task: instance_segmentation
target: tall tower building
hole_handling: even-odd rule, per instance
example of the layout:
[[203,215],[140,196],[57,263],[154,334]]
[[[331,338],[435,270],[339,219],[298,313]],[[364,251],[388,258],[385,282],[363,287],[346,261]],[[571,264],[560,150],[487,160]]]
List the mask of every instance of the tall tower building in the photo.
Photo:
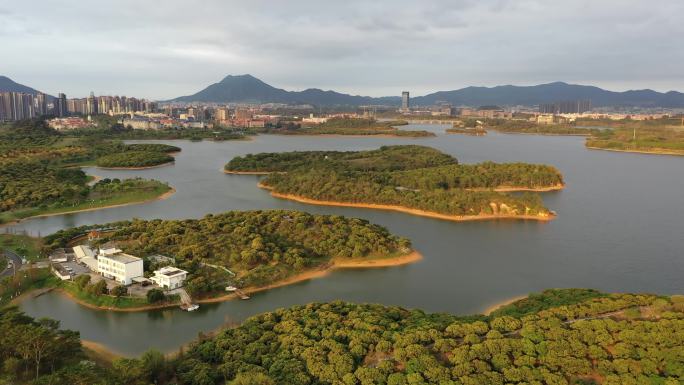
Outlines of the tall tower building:
[[35,115],[40,116],[44,115],[48,113],[47,104],[47,98],[45,94],[38,92],[34,100]]
[[410,99],[409,92],[407,91],[403,91],[402,94],[401,110],[405,112],[408,112],[410,107]]
[[59,117],[63,117],[67,115],[67,102],[66,95],[63,93],[59,93],[57,98],[55,99],[54,104],[55,115]]

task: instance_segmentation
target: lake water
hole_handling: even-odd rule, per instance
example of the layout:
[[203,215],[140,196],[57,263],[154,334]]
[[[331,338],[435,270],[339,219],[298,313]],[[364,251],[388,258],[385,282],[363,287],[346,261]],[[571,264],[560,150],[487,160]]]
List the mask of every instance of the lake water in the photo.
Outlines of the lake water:
[[[483,311],[488,306],[514,296],[556,287],[587,287],[613,292],[650,292],[669,294],[684,292],[684,158],[587,150],[583,145],[584,138],[496,134],[480,137],[443,134],[444,126],[409,126],[438,132],[437,138],[391,138],[260,136],[251,141],[203,142],[174,141],[183,149],[172,166],[136,171],[110,171],[86,169],[90,174],[121,178],[139,176],[167,181],[178,191],[169,199],[145,204],[29,220],[13,227],[41,236],[62,228],[134,218],[197,218],[206,214],[234,210],[279,208],[360,217],[388,227],[392,232],[409,238],[425,258],[421,262],[406,266],[381,269],[337,271],[327,277],[256,294],[251,299],[204,306],[191,314],[174,309],[140,313],[124,313],[93,311],[53,293],[23,302],[21,308],[34,317],[48,316],[62,321],[62,327],[81,331],[82,338],[98,342],[124,355],[137,355],[151,347],[168,352],[227,322],[238,322],[254,314],[313,301],[342,300],[404,306],[434,312],[469,314]],[[315,206],[276,199],[257,187],[258,176],[223,175],[222,166],[236,155],[269,151],[316,150],[364,150],[386,145],[412,143],[431,146],[454,155],[464,164],[489,160],[501,162],[520,161],[552,164],[562,170],[568,187],[563,191],[543,194],[546,205],[560,215],[549,223],[526,221],[451,222],[386,211]]]

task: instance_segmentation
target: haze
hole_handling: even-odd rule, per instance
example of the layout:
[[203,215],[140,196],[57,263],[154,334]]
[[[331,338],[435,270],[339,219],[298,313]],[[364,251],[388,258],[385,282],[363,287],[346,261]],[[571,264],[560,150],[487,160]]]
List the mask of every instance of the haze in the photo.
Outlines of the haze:
[[415,95],[473,85],[536,84],[559,80],[617,90],[649,88],[661,91],[684,89],[681,64],[684,60],[683,27],[684,2],[680,0],[524,1],[489,0],[415,1],[400,0],[386,1],[215,1],[193,2],[169,0],[162,2],[119,1],[85,4],[81,1],[10,1],[0,4],[0,40],[2,44],[1,74],[49,93],[65,92],[70,96],[84,96],[92,90],[97,94],[122,94],[161,99],[193,93],[229,74],[250,73],[277,87],[296,90],[314,87],[370,96],[397,95],[406,88]]

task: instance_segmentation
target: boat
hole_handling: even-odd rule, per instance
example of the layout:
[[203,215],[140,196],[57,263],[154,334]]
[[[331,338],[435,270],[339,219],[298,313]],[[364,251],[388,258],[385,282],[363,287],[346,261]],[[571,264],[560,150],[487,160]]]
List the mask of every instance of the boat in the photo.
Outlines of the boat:
[[237,288],[233,286],[228,286],[224,289],[229,292],[233,292],[237,290]]
[[182,305],[181,308],[183,310],[190,312],[198,309],[199,307],[199,305],[197,304],[191,304],[189,305]]

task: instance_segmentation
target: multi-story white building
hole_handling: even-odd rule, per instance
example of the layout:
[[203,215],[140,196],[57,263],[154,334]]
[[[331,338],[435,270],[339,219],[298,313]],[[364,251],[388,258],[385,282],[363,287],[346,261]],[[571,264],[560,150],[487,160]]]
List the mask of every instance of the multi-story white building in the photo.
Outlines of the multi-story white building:
[[112,279],[124,285],[130,285],[134,278],[143,277],[143,259],[123,253],[117,249],[105,249],[100,251],[97,260],[99,273],[106,278]]
[[171,289],[182,287],[184,281],[187,277],[188,272],[174,267],[167,266],[155,271],[154,272],[154,276],[149,279],[162,288]]

